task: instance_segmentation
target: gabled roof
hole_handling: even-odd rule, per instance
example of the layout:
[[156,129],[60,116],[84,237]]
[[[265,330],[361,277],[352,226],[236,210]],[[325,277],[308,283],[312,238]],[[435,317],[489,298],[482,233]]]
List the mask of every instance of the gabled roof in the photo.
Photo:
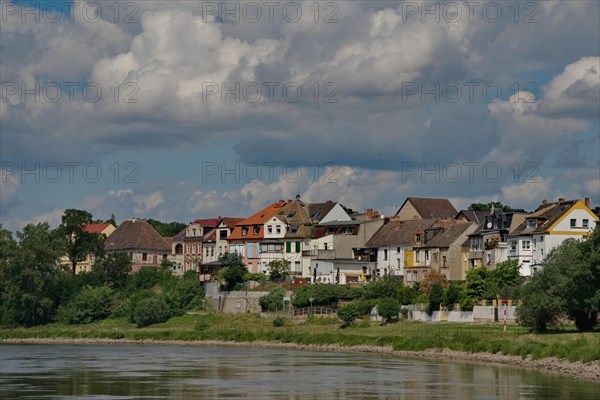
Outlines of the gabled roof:
[[[509,236],[540,234],[546,233],[550,228],[554,224],[576,204],[581,201],[577,200],[570,200],[553,203],[543,203],[536,211],[525,216],[523,221],[518,226]],[[534,227],[529,227],[527,221],[527,220],[533,218],[540,222]]]
[[308,210],[309,216],[311,220],[318,223],[320,221],[337,205],[337,202],[327,201],[323,203],[312,203],[308,204]]
[[[231,240],[262,239],[264,236],[264,223],[277,214],[286,204],[292,200],[285,201],[280,199],[280,201],[273,203],[250,217],[239,222],[236,225],[227,239]],[[242,235],[242,228],[244,227],[248,228],[248,232],[246,235]],[[253,226],[258,226],[259,230],[257,234],[254,234]]]
[[103,231],[108,227],[113,225],[109,223],[90,223],[92,224],[87,224],[83,229],[84,232],[91,233],[95,233],[99,234],[104,232]]
[[412,244],[414,239],[413,235],[416,228],[426,229],[431,227],[436,221],[435,219],[426,219],[422,220],[400,221],[394,220],[389,222],[381,227],[366,244],[366,247],[378,247],[393,246],[408,245]]
[[237,218],[227,217],[223,217],[220,219],[219,226],[222,222],[226,227],[230,228],[234,228],[235,226],[236,225],[245,219],[246,218]]
[[183,239],[186,235],[187,227],[184,228],[174,236],[173,235],[173,239]]
[[[457,222],[452,224],[446,229],[438,233],[430,240],[424,244],[423,248],[445,248],[449,247],[458,239],[464,234],[469,232],[469,230],[474,230],[477,225],[471,222]],[[460,246],[464,243],[464,240],[461,240]]]
[[309,217],[309,208],[307,204],[299,200],[295,200],[284,206],[276,215],[276,217],[284,222],[289,226],[284,237],[287,238],[308,238],[312,237],[313,225],[312,221]]
[[428,198],[408,197],[395,215],[398,215],[408,201],[413,206],[422,219],[433,218],[453,218],[457,213],[457,211],[448,199],[432,198]]
[[484,220],[484,216],[490,212],[491,211],[485,210],[460,210],[456,216],[455,219],[460,219],[461,215],[465,220],[469,222],[474,222],[478,224],[481,224]]
[[219,222],[219,218],[212,218],[210,219],[199,219],[195,220],[190,224],[197,224],[203,227],[216,227]]
[[110,239],[105,241],[105,250],[110,251],[114,250],[119,251],[140,251],[144,250],[165,253],[171,253],[171,244],[156,231],[149,223],[144,220],[138,219],[135,219],[122,222],[116,230],[110,235]]

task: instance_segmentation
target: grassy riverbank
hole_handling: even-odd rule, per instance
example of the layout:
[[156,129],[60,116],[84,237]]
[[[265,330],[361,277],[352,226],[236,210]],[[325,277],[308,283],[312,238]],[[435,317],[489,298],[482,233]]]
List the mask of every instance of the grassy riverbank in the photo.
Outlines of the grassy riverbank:
[[447,349],[470,353],[484,352],[525,357],[530,356],[534,359],[555,357],[573,362],[587,362],[600,360],[600,332],[582,334],[566,331],[557,333],[531,334],[524,328],[514,325],[509,327],[507,337],[502,336],[502,324],[468,324],[400,322],[383,326],[374,322],[362,322],[341,330],[336,318],[316,318],[300,320],[288,320],[284,326],[274,327],[271,318],[262,318],[257,315],[225,315],[204,313],[200,314],[189,314],[169,320],[165,323],[139,328],[123,319],[109,319],[86,325],[50,324],[32,328],[3,328],[0,332],[0,339],[53,338],[91,339],[98,338],[140,340],[168,340],[189,341],[214,340],[244,342],[266,341],[305,345],[376,346],[387,346],[396,351],[422,351],[428,349]]

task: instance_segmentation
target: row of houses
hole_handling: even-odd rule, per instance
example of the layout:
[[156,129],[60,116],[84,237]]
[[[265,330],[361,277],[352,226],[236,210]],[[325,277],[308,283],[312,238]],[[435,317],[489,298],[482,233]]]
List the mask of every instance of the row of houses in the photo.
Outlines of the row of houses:
[[[202,281],[213,279],[220,266],[219,257],[227,252],[234,252],[241,255],[250,272],[269,273],[269,262],[276,260],[288,260],[292,276],[305,278],[311,281],[344,284],[369,281],[379,276],[390,275],[402,276],[409,286],[420,281],[432,268],[442,273],[450,280],[463,280],[468,269],[484,266],[493,269],[500,262],[512,259],[517,260],[522,276],[530,276],[539,269],[545,256],[567,238],[586,239],[598,223],[598,216],[591,211],[588,197],[584,201],[559,199],[555,202],[543,201],[537,209],[529,213],[522,210],[457,211],[448,199],[408,197],[393,217],[386,218],[369,208],[364,214],[350,213],[340,204],[332,201],[320,203],[304,203],[298,195],[295,200],[278,200],[248,218],[219,217],[211,219],[197,219],[172,238],[163,238],[144,220],[127,220],[107,236],[105,246],[106,252],[124,252],[131,254],[134,272],[143,267],[159,266],[164,258],[171,261],[175,273],[181,274],[189,270],[198,271]],[[109,229],[90,225],[90,230]]]

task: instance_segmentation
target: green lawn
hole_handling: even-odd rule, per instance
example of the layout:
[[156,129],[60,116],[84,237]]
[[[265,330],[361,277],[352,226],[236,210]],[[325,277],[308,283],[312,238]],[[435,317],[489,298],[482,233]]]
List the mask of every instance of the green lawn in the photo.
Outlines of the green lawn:
[[56,323],[32,328],[4,328],[0,330],[0,338],[88,338],[186,340],[276,341],[303,344],[378,345],[390,345],[396,350],[407,350],[418,351],[433,348],[448,348],[454,350],[473,352],[482,351],[539,358],[554,356],[571,361],[587,362],[600,359],[600,332],[582,334],[576,333],[567,328],[558,333],[530,334],[527,329],[509,324],[507,337],[503,336],[502,324],[475,324],[400,322],[381,326],[378,322],[361,321],[343,330],[335,318],[291,319],[282,327],[273,327],[272,318],[262,318],[255,314],[235,315],[226,315],[211,313],[196,313],[173,318],[166,322],[139,329],[125,319],[109,319],[87,325],[68,325]]

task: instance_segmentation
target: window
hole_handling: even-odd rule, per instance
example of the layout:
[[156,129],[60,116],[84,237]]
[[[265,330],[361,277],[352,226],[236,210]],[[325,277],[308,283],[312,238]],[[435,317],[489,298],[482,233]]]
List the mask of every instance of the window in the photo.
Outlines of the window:
[[425,261],[428,262],[429,260],[429,251],[427,250],[425,250]]
[[254,235],[258,235],[260,230],[260,227],[258,226],[254,226],[253,229],[253,233]]
[[221,240],[225,240],[227,236],[227,230],[220,230],[219,233],[219,239]]
[[543,242],[544,240],[544,238],[545,237],[541,236],[540,235],[539,242]]
[[276,232],[277,234],[281,234],[281,225],[276,225]]
[[384,249],[384,260],[387,260],[388,258],[388,250],[386,249]]
[[297,272],[302,272],[301,270],[300,261],[295,261],[294,266],[294,271]]
[[194,236],[195,238],[196,234],[196,229],[192,229],[192,236]]
[[415,260],[416,262],[420,262],[420,250],[417,250],[415,253]]
[[570,227],[572,228],[576,227],[576,219],[570,219]]
[[588,228],[589,222],[589,220],[587,219],[583,219],[582,222],[582,227],[584,228]]
[[267,228],[268,233],[271,234],[273,233],[272,225],[268,225]]
[[214,256],[214,248],[211,248],[211,252],[210,250],[211,254],[211,257]]
[[531,228],[535,228],[536,226],[536,220],[534,219],[528,219],[527,222],[528,227]]
[[300,253],[301,251],[301,244],[298,240],[296,243],[295,241],[295,249],[296,253]]
[[328,250],[328,243],[324,243],[324,249],[327,250]]
[[142,253],[142,261],[147,261],[147,253]]
[[517,246],[517,242],[515,241],[511,241],[510,244],[510,250],[512,251],[516,251]]
[[175,253],[178,254],[182,254],[183,252],[183,248],[182,244],[177,244],[175,247]]
[[525,250],[529,250],[531,247],[531,242],[529,241],[523,241],[522,244],[522,249]]
[[420,242],[421,240],[421,234],[419,233],[418,232],[415,236],[415,242]]
[[397,247],[397,253],[400,253],[401,251],[400,247]]
[[248,228],[246,227],[242,227],[242,235],[245,236],[246,236],[248,232]]
[[447,260],[447,256],[443,255],[445,256],[442,256],[442,266],[445,267],[446,265]]

